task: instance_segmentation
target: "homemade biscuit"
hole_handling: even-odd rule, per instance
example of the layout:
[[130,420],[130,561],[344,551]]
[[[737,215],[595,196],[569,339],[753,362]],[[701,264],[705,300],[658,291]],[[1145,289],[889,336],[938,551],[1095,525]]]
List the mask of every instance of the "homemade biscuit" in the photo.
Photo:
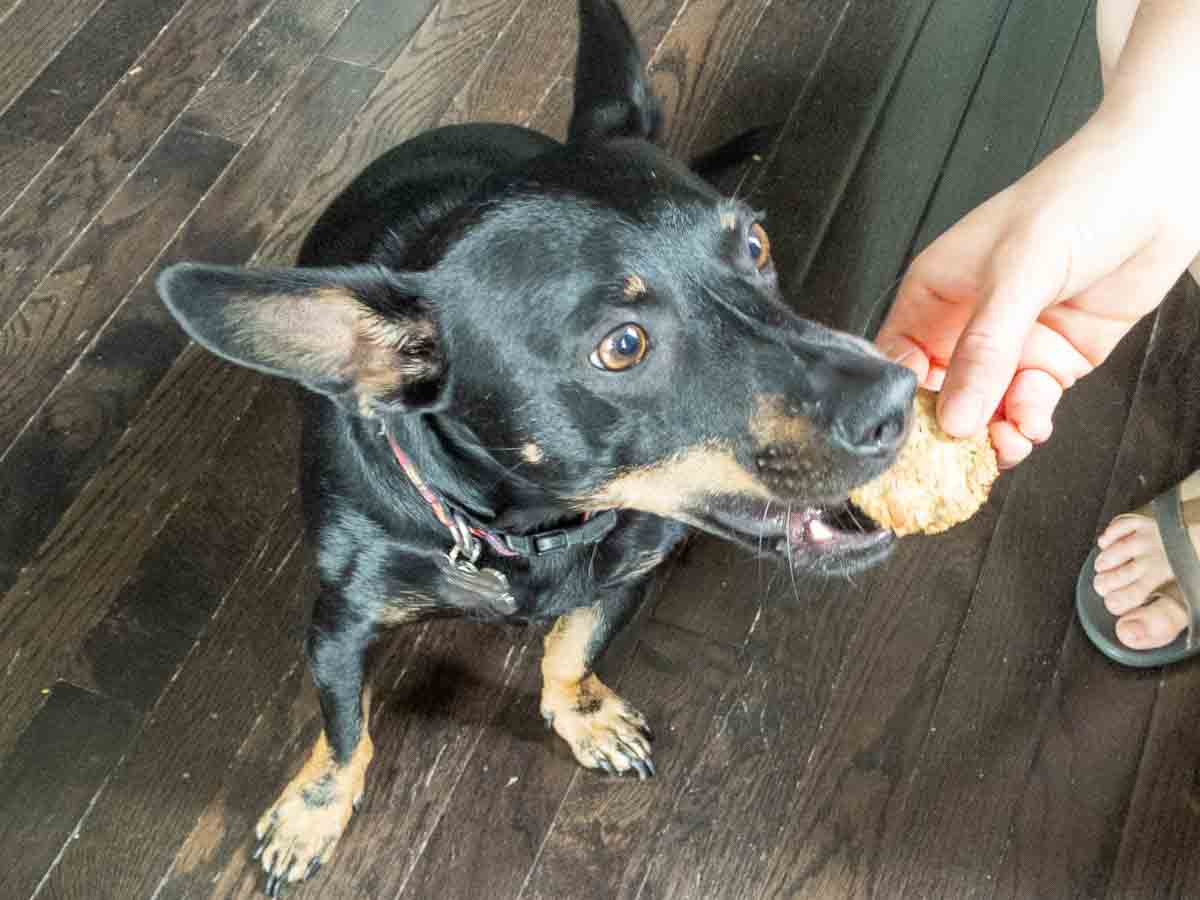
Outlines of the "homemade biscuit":
[[899,535],[940,533],[968,519],[982,507],[998,474],[997,459],[986,430],[972,438],[957,439],[944,432],[936,421],[936,393],[921,389],[917,394],[912,430],[895,463],[883,475],[850,493],[852,502],[882,527]]

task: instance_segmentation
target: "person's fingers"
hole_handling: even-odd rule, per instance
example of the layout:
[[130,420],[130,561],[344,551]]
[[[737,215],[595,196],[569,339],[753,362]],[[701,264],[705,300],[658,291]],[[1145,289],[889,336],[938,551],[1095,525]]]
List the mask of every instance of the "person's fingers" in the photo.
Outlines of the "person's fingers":
[[1025,352],[1025,346],[1039,313],[1054,300],[1062,284],[1067,260],[1057,258],[1051,249],[1027,240],[1010,242],[997,248],[991,257],[984,297],[963,330],[949,361],[939,406],[939,421],[947,432],[958,437],[967,437],[979,432],[993,415],[1007,391]]
[[[1080,363],[1077,367],[1077,377],[1103,361],[1121,339],[1141,317],[1155,308],[1186,269],[1192,257],[1190,245],[1168,240],[1156,240],[1145,246],[1110,273],[1067,301],[1047,308],[1039,318],[1050,332],[1068,337]],[[1040,368],[1044,367],[1041,362],[1026,362]]]
[[925,387],[932,391],[940,392],[944,384],[946,373],[945,367],[937,364],[931,364],[927,375],[923,383]]
[[883,335],[876,342],[880,351],[891,361],[907,367],[915,373],[919,383],[924,383],[928,373],[930,362],[928,357],[922,348],[912,340],[902,335]]
[[1000,419],[991,423],[989,427],[989,435],[997,456],[998,465],[1002,469],[1012,468],[1028,457],[1033,448],[1033,443],[1026,437],[1010,422]]
[[1034,445],[1047,441],[1052,433],[1052,415],[1063,394],[1063,387],[1050,373],[1037,369],[1023,369],[1016,374],[1004,398],[1004,418],[1010,422]]

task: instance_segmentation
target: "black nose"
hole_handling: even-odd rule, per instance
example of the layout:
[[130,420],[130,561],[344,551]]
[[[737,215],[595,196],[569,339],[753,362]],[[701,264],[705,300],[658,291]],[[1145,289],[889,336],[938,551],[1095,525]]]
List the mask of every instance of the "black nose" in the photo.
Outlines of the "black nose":
[[882,359],[865,357],[839,367],[835,399],[831,410],[830,437],[839,447],[858,456],[880,456],[894,453],[905,438],[917,383],[912,371]]

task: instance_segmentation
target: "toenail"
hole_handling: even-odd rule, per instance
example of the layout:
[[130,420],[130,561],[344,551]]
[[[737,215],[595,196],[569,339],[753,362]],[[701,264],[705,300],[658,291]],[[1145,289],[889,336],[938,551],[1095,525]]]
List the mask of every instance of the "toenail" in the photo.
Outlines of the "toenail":
[[1132,620],[1124,620],[1118,623],[1117,630],[1119,638],[1128,645],[1142,644],[1146,638],[1146,631],[1143,624],[1140,620],[1134,619]]

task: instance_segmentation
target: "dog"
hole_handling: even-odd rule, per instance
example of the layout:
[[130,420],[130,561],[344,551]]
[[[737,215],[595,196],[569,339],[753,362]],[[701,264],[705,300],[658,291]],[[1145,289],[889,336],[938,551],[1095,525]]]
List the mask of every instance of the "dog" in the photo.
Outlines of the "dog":
[[660,115],[630,30],[614,0],[580,0],[580,35],[573,111],[565,144],[527,129],[499,124],[455,125],[420,134],[377,159],[330,205],[306,238],[295,268],[238,268],[185,263],[165,269],[156,284],[171,313],[196,342],[234,362],[302,385],[301,497],[320,582],[305,646],[325,726],[302,768],[256,825],[267,895],[312,876],[329,857],[361,798],[372,756],[364,659],[379,631],[441,615],[551,624],[543,644],[541,713],[584,767],[645,778],[655,774],[645,717],[594,675],[596,660],[640,604],[651,575],[693,527],[818,573],[851,572],[883,559],[895,539],[888,531],[854,525],[846,493],[886,469],[905,439],[916,384],[912,373],[883,359],[867,342],[802,319],[783,301],[761,214],[716,192],[704,178],[654,145]]

